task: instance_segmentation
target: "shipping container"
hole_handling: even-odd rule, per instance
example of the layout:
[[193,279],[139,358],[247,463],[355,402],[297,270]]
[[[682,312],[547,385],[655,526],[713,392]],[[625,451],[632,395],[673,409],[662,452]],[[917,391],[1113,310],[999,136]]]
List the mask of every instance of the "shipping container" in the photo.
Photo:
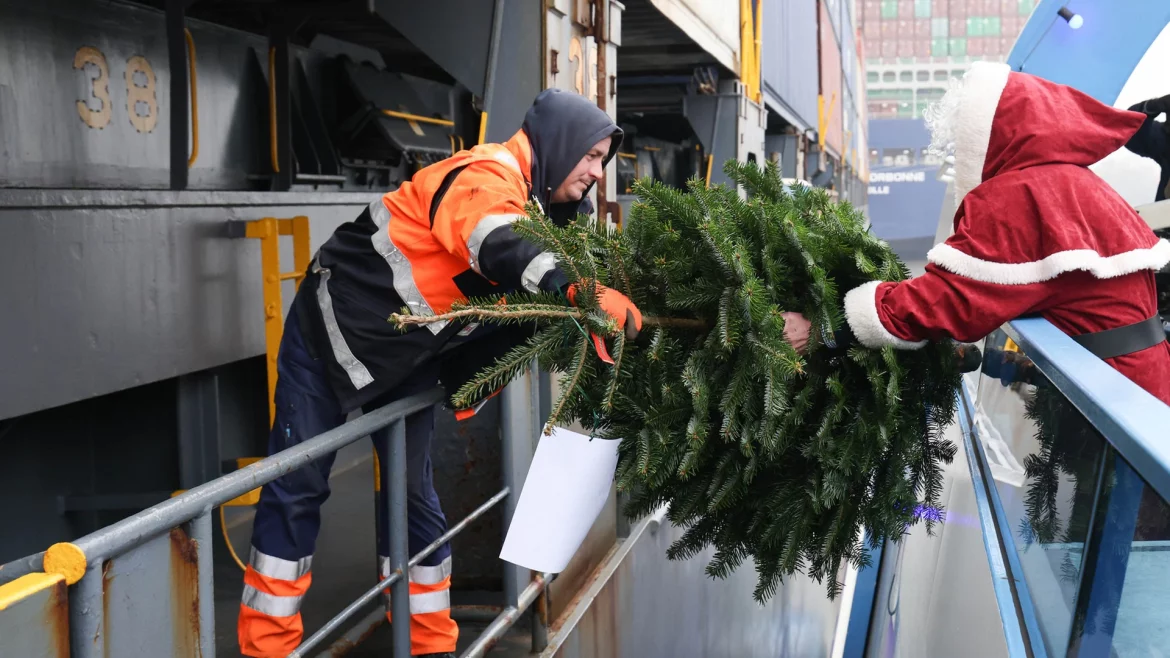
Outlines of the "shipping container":
[[913,20],[900,18],[897,22],[897,34],[899,39],[909,39],[915,37],[915,25]]
[[1018,0],[1000,0],[1000,8],[998,13],[1002,16],[1016,16],[1018,12]]
[[1034,10],[1036,5],[1036,0],[1019,0],[1017,7],[1017,11],[1018,15],[1026,18],[1029,17]]
[[1011,51],[1015,44],[1016,37],[1000,37],[1000,49],[998,54],[1003,57],[1006,57]]
[[932,40],[931,55],[936,58],[945,58],[948,54],[948,38],[934,38]]
[[967,30],[966,33],[968,37],[980,37],[984,35],[984,21],[983,17],[969,17],[966,21]]
[[930,0],[915,0],[915,18],[930,18],[932,15],[932,9]]
[[[817,68],[807,64],[817,59],[817,0],[764,0],[762,19],[764,38],[761,45],[761,85],[766,105],[802,129],[815,128],[817,124],[817,95],[820,83]],[[796,117],[786,117],[792,113]]]
[[895,64],[897,56],[897,42],[892,40],[884,40],[881,45],[881,52],[882,64]]
[[[881,23],[867,20],[864,25],[863,35],[865,40],[872,43],[880,39],[881,35]],[[767,17],[765,14],[764,20],[767,24]],[[768,42],[766,38],[765,43]]]
[[897,53],[899,58],[908,57],[914,57],[914,41],[911,39],[900,39],[898,42],[898,46]]
[[932,41],[928,36],[923,38],[920,38],[915,41],[915,56],[919,58],[929,58],[932,53]]
[[821,3],[819,15],[820,59],[820,93],[823,98],[825,115],[828,119],[824,131],[825,144],[838,154],[842,152],[843,140],[841,113],[842,77],[841,56],[839,44],[834,34],[826,5]]
[[967,55],[967,38],[949,38],[948,43],[949,55],[954,57]]
[[881,38],[885,41],[897,39],[898,34],[898,22],[894,20],[885,20],[881,22]]
[[982,0],[975,5],[979,7],[979,13],[985,16],[989,16],[998,15],[1000,12],[1000,0]]
[[887,20],[892,19],[896,19],[898,15],[898,0],[881,0],[881,18]]
[[914,17],[914,0],[899,0],[898,5],[898,17],[900,18],[909,19]]
[[971,56],[980,56],[984,54],[984,37],[972,36],[967,38],[966,53]]
[[932,24],[931,19],[927,18],[922,19],[918,19],[914,22],[916,26],[915,31],[915,36],[919,38],[930,38],[932,35],[931,31],[932,29]]
[[965,19],[951,18],[949,22],[949,37],[961,37],[967,35],[967,24]]
[[1019,36],[1020,29],[1022,21],[1018,16],[1012,15],[1007,15],[1001,18],[1002,24],[1002,36],[1009,37],[1013,39]]

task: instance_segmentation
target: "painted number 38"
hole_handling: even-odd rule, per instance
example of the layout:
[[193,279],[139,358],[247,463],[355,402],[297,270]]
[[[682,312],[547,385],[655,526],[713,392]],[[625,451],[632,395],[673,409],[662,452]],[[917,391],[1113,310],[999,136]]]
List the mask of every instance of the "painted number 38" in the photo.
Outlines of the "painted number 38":
[[[109,69],[105,56],[96,48],[85,46],[78,49],[73,60],[73,69],[85,71],[90,84],[89,97],[75,102],[80,119],[91,128],[103,129],[111,122],[112,104],[109,91]],[[158,121],[158,108],[156,90],[156,76],[147,58],[136,55],[127,60],[124,76],[127,96],[126,108],[129,122],[140,133],[152,132]],[[92,65],[92,72],[87,67]]]

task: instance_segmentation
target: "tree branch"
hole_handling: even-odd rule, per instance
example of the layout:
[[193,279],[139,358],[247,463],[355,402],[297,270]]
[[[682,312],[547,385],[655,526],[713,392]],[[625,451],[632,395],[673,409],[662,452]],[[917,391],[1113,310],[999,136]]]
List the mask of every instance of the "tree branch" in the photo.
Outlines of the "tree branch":
[[[473,308],[460,309],[441,314],[427,316],[395,314],[390,315],[389,320],[393,322],[400,328],[407,325],[422,325],[460,319],[476,319],[480,320],[499,319],[560,319],[564,318],[581,319],[585,316],[580,310],[567,307],[563,310],[542,310],[510,309],[502,305],[493,309]],[[703,330],[707,328],[707,323],[701,319],[647,316],[643,318],[643,327],[658,327]]]

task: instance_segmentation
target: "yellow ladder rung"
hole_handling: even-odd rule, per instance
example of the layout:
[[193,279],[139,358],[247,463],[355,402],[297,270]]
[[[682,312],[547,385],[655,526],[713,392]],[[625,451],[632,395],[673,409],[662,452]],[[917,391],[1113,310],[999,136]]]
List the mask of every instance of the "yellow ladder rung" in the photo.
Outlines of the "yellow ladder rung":
[[286,280],[299,280],[304,277],[304,273],[300,272],[287,272],[285,273],[281,273],[279,278],[283,281]]

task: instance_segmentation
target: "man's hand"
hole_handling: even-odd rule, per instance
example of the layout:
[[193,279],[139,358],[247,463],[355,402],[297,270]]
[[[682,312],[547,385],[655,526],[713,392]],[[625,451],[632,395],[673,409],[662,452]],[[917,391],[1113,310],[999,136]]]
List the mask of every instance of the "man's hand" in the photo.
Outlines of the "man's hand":
[[[606,313],[614,319],[619,327],[625,330],[626,338],[631,340],[636,338],[642,327],[643,320],[640,311],[630,299],[620,292],[597,283],[595,287],[599,307]],[[575,305],[575,300],[578,284],[574,283],[568,288],[567,295],[570,302]]]
[[811,328],[811,323],[801,314],[793,312],[785,312],[781,314],[785,323],[784,330],[785,338],[799,354],[803,354],[807,348],[808,341]]

